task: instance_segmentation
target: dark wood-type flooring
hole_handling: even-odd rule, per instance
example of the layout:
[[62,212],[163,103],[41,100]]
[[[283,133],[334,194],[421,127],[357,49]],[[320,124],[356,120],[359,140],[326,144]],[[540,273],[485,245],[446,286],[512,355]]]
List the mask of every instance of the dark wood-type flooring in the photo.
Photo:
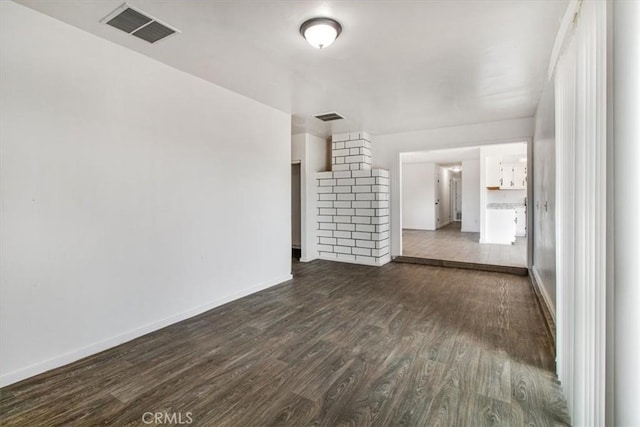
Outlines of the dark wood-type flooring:
[[101,353],[0,390],[0,424],[32,426],[141,425],[144,412],[183,413],[191,412],[192,425],[217,426],[309,425],[448,426],[548,426],[568,424],[564,400],[554,374],[552,348],[528,278],[505,274],[396,263],[380,268],[316,261],[305,264],[294,263],[294,280],[244,298]]

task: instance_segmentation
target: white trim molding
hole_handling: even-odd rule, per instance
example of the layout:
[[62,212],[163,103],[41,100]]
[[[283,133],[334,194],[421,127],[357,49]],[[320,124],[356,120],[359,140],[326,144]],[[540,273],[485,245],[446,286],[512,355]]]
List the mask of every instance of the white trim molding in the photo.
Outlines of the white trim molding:
[[532,274],[542,297],[543,301],[547,308],[554,322],[556,322],[556,311],[555,307],[552,303],[552,301],[542,280],[538,270],[535,264],[531,269]]
[[606,72],[606,2],[591,1],[582,3],[557,64],[555,74],[556,102],[556,196],[557,218],[556,224],[557,252],[557,359],[558,375],[564,389],[573,425],[605,426],[605,367],[606,297],[606,219],[607,205],[606,182],[607,137],[606,130],[607,117],[606,100],[607,79]]

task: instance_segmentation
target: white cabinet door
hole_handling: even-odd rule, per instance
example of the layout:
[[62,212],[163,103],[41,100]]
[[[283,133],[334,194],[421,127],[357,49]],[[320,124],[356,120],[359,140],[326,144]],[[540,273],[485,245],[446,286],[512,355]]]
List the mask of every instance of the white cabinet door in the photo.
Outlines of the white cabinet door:
[[511,188],[518,189],[526,189],[527,183],[527,170],[526,165],[522,163],[518,163],[513,166],[513,180],[514,186]]
[[511,244],[515,242],[516,234],[515,211],[514,209],[486,209],[486,235],[484,243],[503,244]]
[[514,164],[510,163],[502,163],[501,169],[501,173],[500,188],[503,189],[514,189]]
[[500,158],[496,157],[486,157],[486,187],[501,187],[501,162]]
[[501,180],[500,189],[526,189],[526,165],[522,163],[503,163],[501,169]]
[[521,237],[526,236],[527,227],[526,226],[526,207],[520,207],[515,209],[515,214],[516,232],[516,236]]

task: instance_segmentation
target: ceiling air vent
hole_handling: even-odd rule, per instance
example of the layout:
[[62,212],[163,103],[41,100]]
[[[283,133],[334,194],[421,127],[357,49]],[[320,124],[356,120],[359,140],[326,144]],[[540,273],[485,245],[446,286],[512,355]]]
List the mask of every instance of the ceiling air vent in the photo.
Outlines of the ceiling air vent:
[[178,32],[178,30],[167,25],[147,14],[124,3],[100,21],[120,30],[137,37],[150,43],[154,43]]
[[320,114],[313,116],[316,118],[326,122],[329,121],[340,120],[345,118],[339,114],[335,112],[331,112],[329,113]]

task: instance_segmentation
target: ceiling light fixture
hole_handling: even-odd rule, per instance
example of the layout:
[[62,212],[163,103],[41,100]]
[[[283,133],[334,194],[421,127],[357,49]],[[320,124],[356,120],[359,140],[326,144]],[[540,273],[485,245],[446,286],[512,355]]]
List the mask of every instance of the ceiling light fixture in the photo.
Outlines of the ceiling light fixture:
[[462,171],[462,167],[460,166],[455,166],[451,168],[451,172],[452,170],[453,172],[458,173]]
[[332,44],[342,31],[341,25],[335,20],[328,18],[313,18],[306,21],[301,25],[300,30],[301,35],[315,48],[322,49]]

